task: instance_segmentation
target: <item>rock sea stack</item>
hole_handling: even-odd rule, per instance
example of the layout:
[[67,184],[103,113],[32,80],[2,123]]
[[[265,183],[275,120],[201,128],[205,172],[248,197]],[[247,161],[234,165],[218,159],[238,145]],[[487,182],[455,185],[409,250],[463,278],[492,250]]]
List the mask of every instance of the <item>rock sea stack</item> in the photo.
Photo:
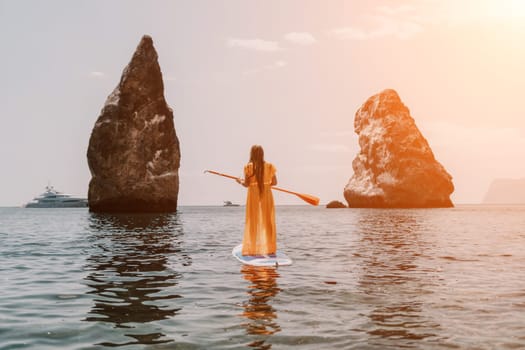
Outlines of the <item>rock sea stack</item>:
[[343,203],[340,201],[335,200],[330,202],[326,205],[326,208],[332,209],[337,208],[347,208],[347,206]]
[[173,112],[165,101],[162,75],[151,37],[143,36],[130,62],[124,70],[120,82],[107,99],[91,133],[87,154],[89,168],[92,176],[89,186],[88,199],[90,210],[96,212],[176,212],[179,186],[180,148],[173,121]]
[[497,179],[493,180],[483,200],[483,204],[525,204],[525,178],[520,179]]
[[452,178],[436,159],[428,143],[416,126],[414,120],[410,115],[408,108],[402,103],[396,91],[389,89],[369,98],[358,110],[355,115],[354,128],[359,138],[360,152],[353,161],[352,165],[354,173],[344,190],[344,195],[349,207],[392,208],[412,208],[453,207],[450,196],[454,189]]

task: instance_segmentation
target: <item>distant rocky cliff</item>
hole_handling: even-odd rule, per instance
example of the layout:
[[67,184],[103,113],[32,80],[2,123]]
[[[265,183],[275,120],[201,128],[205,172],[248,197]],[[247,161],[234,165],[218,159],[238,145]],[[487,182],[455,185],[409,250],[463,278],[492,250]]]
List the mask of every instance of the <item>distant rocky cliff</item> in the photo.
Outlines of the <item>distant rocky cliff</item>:
[[87,153],[88,162],[92,177],[89,186],[88,198],[90,210],[97,212],[167,212],[176,210],[179,186],[179,177],[178,172],[180,161],[179,142],[175,131],[172,111],[165,101],[163,81],[157,55],[151,37],[145,35],[140,42],[130,62],[124,70],[119,84],[109,96],[96,122],[92,132]]
[[423,207],[453,207],[450,196],[454,189],[451,177],[440,163],[436,161],[426,139],[422,136],[408,110],[394,90],[385,90],[380,93],[371,97],[360,107],[355,116],[354,127],[359,139],[360,151],[352,163],[354,173],[344,190],[344,195],[350,207],[410,208]]
[[483,200],[483,204],[525,204],[525,178],[521,179],[497,179],[492,182]]

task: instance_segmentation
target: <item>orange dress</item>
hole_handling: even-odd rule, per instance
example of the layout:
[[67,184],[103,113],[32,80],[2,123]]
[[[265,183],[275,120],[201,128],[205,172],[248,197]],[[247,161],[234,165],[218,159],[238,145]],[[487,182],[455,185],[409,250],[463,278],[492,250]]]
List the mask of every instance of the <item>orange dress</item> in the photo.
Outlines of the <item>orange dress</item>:
[[270,163],[264,162],[264,190],[260,193],[256,178],[253,174],[253,165],[250,161],[244,168],[244,172],[245,180],[248,185],[246,207],[245,229],[244,232],[242,252],[243,255],[253,255],[272,254],[276,252],[276,235],[275,212],[273,196],[271,188],[271,183],[277,169]]

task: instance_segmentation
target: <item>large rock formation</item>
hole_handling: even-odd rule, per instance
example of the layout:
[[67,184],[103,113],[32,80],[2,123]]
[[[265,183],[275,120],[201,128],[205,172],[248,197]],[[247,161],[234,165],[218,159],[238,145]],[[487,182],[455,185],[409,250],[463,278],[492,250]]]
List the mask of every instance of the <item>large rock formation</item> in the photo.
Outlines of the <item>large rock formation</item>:
[[483,200],[483,204],[525,204],[525,178],[520,179],[495,179],[491,184]]
[[165,101],[163,81],[157,55],[151,37],[145,35],[140,42],[129,64],[124,70],[119,84],[109,96],[97,120],[91,135],[87,154],[88,162],[92,177],[89,186],[88,198],[90,210],[97,212],[164,212],[175,211],[177,207],[179,180],[178,172],[180,161],[179,142],[174,128],[173,113]]
[[394,90],[386,90],[369,98],[356,113],[354,124],[355,132],[359,135],[360,152],[352,162],[354,173],[344,190],[344,195],[350,207],[406,208],[427,207],[453,207],[450,196],[454,189],[451,177],[440,163],[436,161],[426,139],[422,136],[408,110]]

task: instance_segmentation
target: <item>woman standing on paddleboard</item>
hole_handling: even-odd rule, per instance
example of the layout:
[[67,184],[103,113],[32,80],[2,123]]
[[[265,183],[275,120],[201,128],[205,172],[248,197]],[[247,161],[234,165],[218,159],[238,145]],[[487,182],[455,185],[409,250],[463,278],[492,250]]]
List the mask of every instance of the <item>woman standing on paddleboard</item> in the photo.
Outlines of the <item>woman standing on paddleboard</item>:
[[244,168],[244,180],[238,179],[236,181],[248,189],[247,193],[246,210],[245,228],[242,246],[242,255],[257,255],[272,254],[276,253],[277,248],[276,243],[276,231],[274,202],[271,187],[277,185],[276,170],[273,164],[264,161],[264,152],[262,147],[258,145],[254,145],[251,149],[249,162]]

